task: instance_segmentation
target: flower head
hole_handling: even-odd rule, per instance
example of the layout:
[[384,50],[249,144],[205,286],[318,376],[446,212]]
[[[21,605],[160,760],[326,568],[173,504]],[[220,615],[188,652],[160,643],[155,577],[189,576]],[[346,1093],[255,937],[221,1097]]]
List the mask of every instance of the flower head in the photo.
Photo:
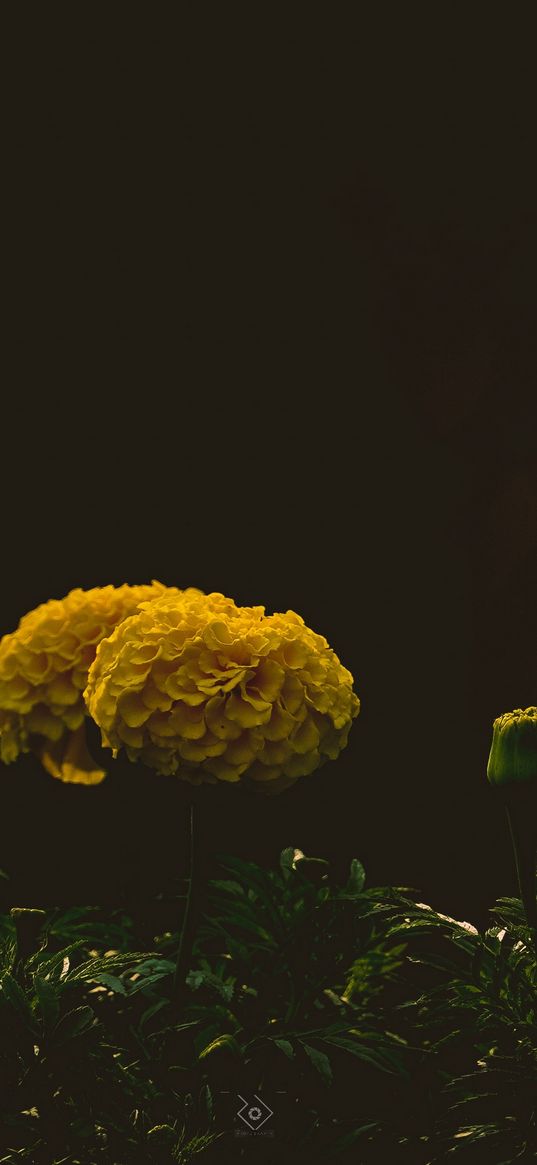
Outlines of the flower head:
[[516,709],[497,718],[493,726],[493,740],[488,762],[487,775],[490,782],[496,785],[502,785],[513,782],[525,782],[537,779],[537,707],[529,707],[524,710]]
[[104,743],[116,752],[123,747],[131,760],[140,759],[160,773],[176,775],[193,783],[246,780],[266,792],[278,791],[313,771],[328,758],[335,758],[345,746],[352,720],[359,712],[359,701],[352,689],[353,678],[323,637],[306,627],[302,618],[292,611],[266,616],[264,607],[240,607],[220,593],[205,595],[192,588],[142,603],[138,612],[118,625],[113,633],[101,642],[90,670],[85,697],[90,714],[101,728]]
[[90,590],[75,589],[62,599],[45,602],[24,616],[15,632],[5,635],[0,642],[0,757],[6,763],[16,760],[20,752],[36,750],[48,771],[64,780],[97,783],[104,775],[85,753],[82,728],[86,710],[82,694],[87,682],[88,670],[93,661],[98,643],[112,631],[121,620],[135,611],[140,603],[163,593],[166,589],[162,584],[154,582],[150,585],[94,588]]

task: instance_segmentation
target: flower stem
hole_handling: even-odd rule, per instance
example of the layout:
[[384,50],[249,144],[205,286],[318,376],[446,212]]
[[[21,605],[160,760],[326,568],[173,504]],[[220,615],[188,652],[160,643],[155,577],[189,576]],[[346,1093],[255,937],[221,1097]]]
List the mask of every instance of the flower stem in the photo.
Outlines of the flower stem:
[[533,828],[528,829],[523,815],[520,814],[520,806],[513,802],[506,806],[506,810],[513,848],[517,876],[520,893],[528,925],[532,932],[534,945],[537,954],[537,905],[535,879],[536,852],[534,832]]
[[181,998],[184,991],[186,975],[191,956],[194,937],[197,924],[197,885],[196,872],[197,860],[195,830],[195,808],[193,799],[189,806],[188,848],[187,855],[188,870],[187,879],[187,891],[184,909],[173,983],[173,993],[176,1000]]

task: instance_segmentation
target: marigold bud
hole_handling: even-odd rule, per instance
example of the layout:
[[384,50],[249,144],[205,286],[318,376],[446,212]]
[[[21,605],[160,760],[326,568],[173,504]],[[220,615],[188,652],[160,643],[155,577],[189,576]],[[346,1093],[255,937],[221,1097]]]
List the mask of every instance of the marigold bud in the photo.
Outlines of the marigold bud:
[[516,709],[497,718],[493,726],[493,739],[487,767],[487,777],[492,784],[500,786],[514,782],[525,782],[537,779],[537,706],[524,709]]

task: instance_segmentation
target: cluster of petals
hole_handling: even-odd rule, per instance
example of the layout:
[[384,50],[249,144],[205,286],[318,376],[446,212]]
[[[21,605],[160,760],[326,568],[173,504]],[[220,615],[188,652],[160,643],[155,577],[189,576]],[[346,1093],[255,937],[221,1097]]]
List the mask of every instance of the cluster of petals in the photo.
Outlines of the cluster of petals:
[[278,792],[315,770],[328,759],[335,759],[347,743],[349,729],[360,706],[351,675],[322,636],[309,629],[295,611],[266,616],[264,607],[240,607],[219,592],[206,595],[191,587],[185,591],[166,590],[157,597],[141,603],[136,613],[120,621],[109,636],[101,639],[89,672],[85,698],[89,713],[101,729],[103,744],[117,752],[124,748],[130,760],[140,760],[161,774],[174,774],[193,783],[246,781],[265,792]]
[[[0,757],[6,764],[17,759],[19,753],[34,749],[45,757],[49,745],[58,745],[82,727],[86,711],[83,694],[98,644],[111,633],[120,621],[135,611],[140,603],[163,593],[167,588],[155,581],[151,585],[132,586],[128,585],[99,587],[88,590],[74,589],[64,598],[43,603],[22,618],[16,631],[5,635],[0,642]],[[65,777],[65,771],[49,759],[47,766],[57,776]],[[71,765],[71,779],[82,779]]]

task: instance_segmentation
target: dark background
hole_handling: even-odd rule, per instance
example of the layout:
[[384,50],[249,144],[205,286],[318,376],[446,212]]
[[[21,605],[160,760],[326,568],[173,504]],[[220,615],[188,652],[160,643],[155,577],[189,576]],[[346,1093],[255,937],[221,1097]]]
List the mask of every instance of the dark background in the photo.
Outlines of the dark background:
[[[168,60],[165,28],[133,58],[129,38],[103,36],[87,25],[88,63],[57,53],[12,91],[13,139],[6,148],[6,398],[2,419],[2,577],[0,633],[11,631],[26,610],[73,587],[151,580],[224,592],[242,603],[296,610],[329,641],[352,672],[363,706],[344,755],[278,799],[209,789],[204,800],[204,861],[218,849],[272,862],[287,843],[331,860],[340,873],[354,854],[365,863],[369,881],[414,885],[439,909],[479,920],[496,895],[515,891],[507,827],[484,776],[494,716],[537,701],[537,472],[532,102],[523,28],[462,32],[452,17],[450,29],[426,28],[428,51],[409,54],[394,23],[351,39],[344,28],[315,47],[287,29],[269,43],[254,36],[229,57],[219,47],[219,29],[192,56],[189,37]],[[61,786],[27,759],[1,772],[3,893],[11,901],[118,901],[140,871],[156,889],[183,859],[185,806],[176,782],[117,762],[103,786],[90,790]]]

